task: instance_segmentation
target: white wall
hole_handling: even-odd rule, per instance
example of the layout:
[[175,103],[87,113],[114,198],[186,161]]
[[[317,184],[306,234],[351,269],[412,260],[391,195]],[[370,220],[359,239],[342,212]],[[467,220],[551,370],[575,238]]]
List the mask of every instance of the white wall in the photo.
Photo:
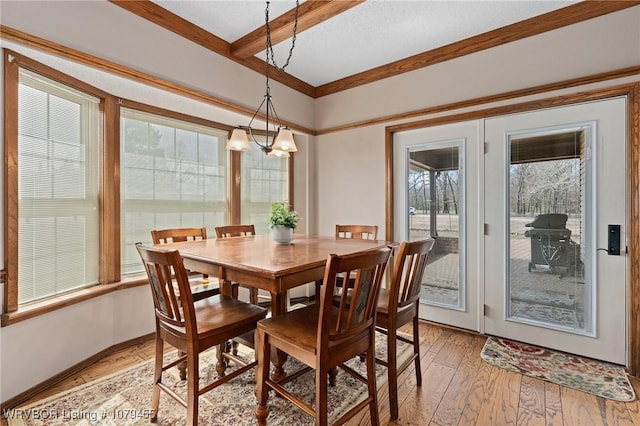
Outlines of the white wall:
[[[640,5],[630,9],[544,34],[315,100],[273,82],[272,92],[281,118],[318,129],[532,86],[640,64]],[[24,2],[2,1],[0,23],[9,27],[189,86],[252,108],[257,106],[264,89],[263,77],[103,1],[77,2]],[[0,329],[0,401],[5,401],[107,347],[152,331],[151,301],[146,286],[109,294]],[[383,236],[385,213],[384,127],[391,122],[314,137],[305,137],[295,163],[296,207],[304,217],[306,232],[333,235],[335,223],[377,223]],[[246,118],[200,103],[167,94],[5,41],[1,44],[119,96],[230,124],[246,123]]]
[[385,193],[384,154],[384,126],[379,125],[356,129],[318,137],[317,154],[317,188],[319,212],[318,217],[318,235],[335,235],[335,224],[362,224],[379,226],[378,237],[384,238],[385,213],[384,208]]
[[113,345],[154,331],[153,306],[149,288],[144,286],[108,294],[27,320],[0,329],[1,348],[0,353],[0,400],[4,401],[38,384]]

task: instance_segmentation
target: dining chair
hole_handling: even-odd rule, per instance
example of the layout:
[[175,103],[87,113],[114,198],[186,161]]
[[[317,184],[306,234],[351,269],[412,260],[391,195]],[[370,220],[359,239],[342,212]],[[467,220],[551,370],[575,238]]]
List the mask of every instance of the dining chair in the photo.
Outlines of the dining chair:
[[[336,422],[341,424],[369,405],[371,424],[378,425],[375,365],[375,311],[382,280],[391,250],[387,247],[378,249],[344,255],[329,254],[326,266],[320,303],[259,321],[256,334],[256,351],[258,359],[257,380],[257,404],[256,415],[259,425],[265,425],[269,410],[267,403],[270,390],[290,401],[315,419],[316,425],[328,425],[328,384],[327,377],[329,370],[339,367],[368,386],[368,396],[341,416]],[[304,368],[277,381],[269,377],[271,354],[274,349],[282,351],[305,364]],[[315,407],[310,406],[283,386],[311,369],[315,370]],[[336,277],[353,275],[356,279],[351,292],[342,292],[342,302],[336,307],[332,302]],[[366,378],[347,366],[344,362],[366,351]]]
[[[336,224],[335,229],[335,239],[362,239],[375,240],[377,239],[378,227],[377,225],[342,225]],[[343,283],[340,279],[336,286],[336,291],[339,293],[342,289]],[[317,281],[316,284],[316,294],[320,294],[320,288],[321,282]],[[352,283],[350,281],[349,286],[350,287]]]
[[[215,230],[217,238],[228,238],[235,237],[256,235],[255,228],[254,224],[241,224],[237,225],[228,225],[215,227]],[[249,291],[249,299],[250,303],[254,304],[258,304],[258,289],[254,287],[245,286],[240,283],[238,283],[239,286],[245,288]]]
[[[207,239],[207,232],[205,227],[198,228],[196,227],[191,228],[187,227],[183,228],[170,228],[158,230],[152,230],[151,233],[152,240],[154,244],[164,244],[176,242],[203,240]],[[220,293],[219,287],[210,287],[210,280],[208,274],[198,274],[197,278],[191,280],[193,296],[196,301]]]
[[[397,380],[399,375],[410,366],[413,361],[415,365],[416,385],[421,387],[420,345],[419,338],[418,317],[420,293],[425,269],[428,259],[436,240],[432,239],[427,239],[409,242],[401,242],[396,251],[391,281],[389,289],[382,288],[379,294],[376,317],[376,326],[378,331],[387,334],[387,360],[376,358],[376,362],[387,367],[391,420],[398,419],[398,407]],[[413,345],[413,354],[398,366],[397,351],[397,340]],[[397,332],[401,326],[412,323],[412,340]]]
[[[224,345],[226,341],[234,337],[254,330],[259,320],[265,318],[267,310],[258,306],[243,302],[228,296],[218,294],[198,301],[194,301],[187,273],[178,250],[165,250],[155,247],[145,247],[139,242],[136,246],[144,265],[152,292],[154,304],[156,329],[155,338],[155,359],[154,382],[151,405],[153,414],[152,423],[157,420],[161,390],[187,408],[186,425],[198,425],[198,397],[258,365],[256,361],[248,362],[217,349],[218,363],[216,367],[218,378],[203,386],[200,385],[199,364],[199,354],[204,351],[217,345]],[[186,398],[178,393],[170,386],[163,382],[163,372],[168,369],[185,361],[187,365]],[[164,347],[165,343],[178,349],[177,359],[165,361]],[[225,374],[226,360],[233,360],[237,368],[229,374]]]

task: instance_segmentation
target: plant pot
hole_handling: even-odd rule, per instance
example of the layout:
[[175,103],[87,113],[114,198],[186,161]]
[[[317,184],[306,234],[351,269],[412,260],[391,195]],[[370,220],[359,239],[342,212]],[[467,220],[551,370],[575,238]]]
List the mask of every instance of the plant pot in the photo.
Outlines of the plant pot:
[[282,244],[286,244],[290,243],[293,239],[293,233],[294,229],[286,227],[282,225],[275,225],[273,229],[273,240],[278,243]]

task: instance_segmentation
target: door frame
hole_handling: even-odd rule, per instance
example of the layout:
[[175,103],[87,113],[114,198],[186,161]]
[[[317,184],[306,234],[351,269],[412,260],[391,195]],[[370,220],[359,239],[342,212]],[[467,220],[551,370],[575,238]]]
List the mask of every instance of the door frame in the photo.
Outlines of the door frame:
[[[628,285],[627,318],[629,329],[627,339],[628,345],[627,366],[629,373],[636,376],[640,375],[640,163],[640,82],[622,85],[565,95],[560,95],[542,99],[427,119],[385,127],[385,238],[389,241],[394,241],[394,160],[393,155],[394,134],[398,132],[446,124],[530,111],[622,96],[627,96],[627,175],[628,187],[627,200],[628,234],[627,243],[629,252],[628,257]],[[493,100],[504,100],[504,96],[496,95]],[[482,99],[486,103],[492,100]]]

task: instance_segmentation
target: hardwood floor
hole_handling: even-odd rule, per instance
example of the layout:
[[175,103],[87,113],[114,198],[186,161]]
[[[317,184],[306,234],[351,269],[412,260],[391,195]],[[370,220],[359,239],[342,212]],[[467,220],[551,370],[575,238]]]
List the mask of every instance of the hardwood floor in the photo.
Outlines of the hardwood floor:
[[[479,356],[486,337],[425,323],[421,323],[422,345],[421,349],[423,382],[420,388],[416,387],[413,368],[406,369],[399,381],[400,418],[394,422],[389,420],[388,390],[386,385],[382,387],[379,396],[379,413],[382,424],[431,426],[464,425],[640,425],[640,400],[627,403],[616,402],[507,371],[483,362]],[[74,386],[96,379],[153,357],[153,342],[147,342],[118,352],[98,362],[33,398],[31,402],[47,397]],[[347,425],[369,425],[368,411],[364,410]],[[636,394],[640,394],[640,378],[631,378]],[[6,425],[6,420],[2,419],[1,424]]]

